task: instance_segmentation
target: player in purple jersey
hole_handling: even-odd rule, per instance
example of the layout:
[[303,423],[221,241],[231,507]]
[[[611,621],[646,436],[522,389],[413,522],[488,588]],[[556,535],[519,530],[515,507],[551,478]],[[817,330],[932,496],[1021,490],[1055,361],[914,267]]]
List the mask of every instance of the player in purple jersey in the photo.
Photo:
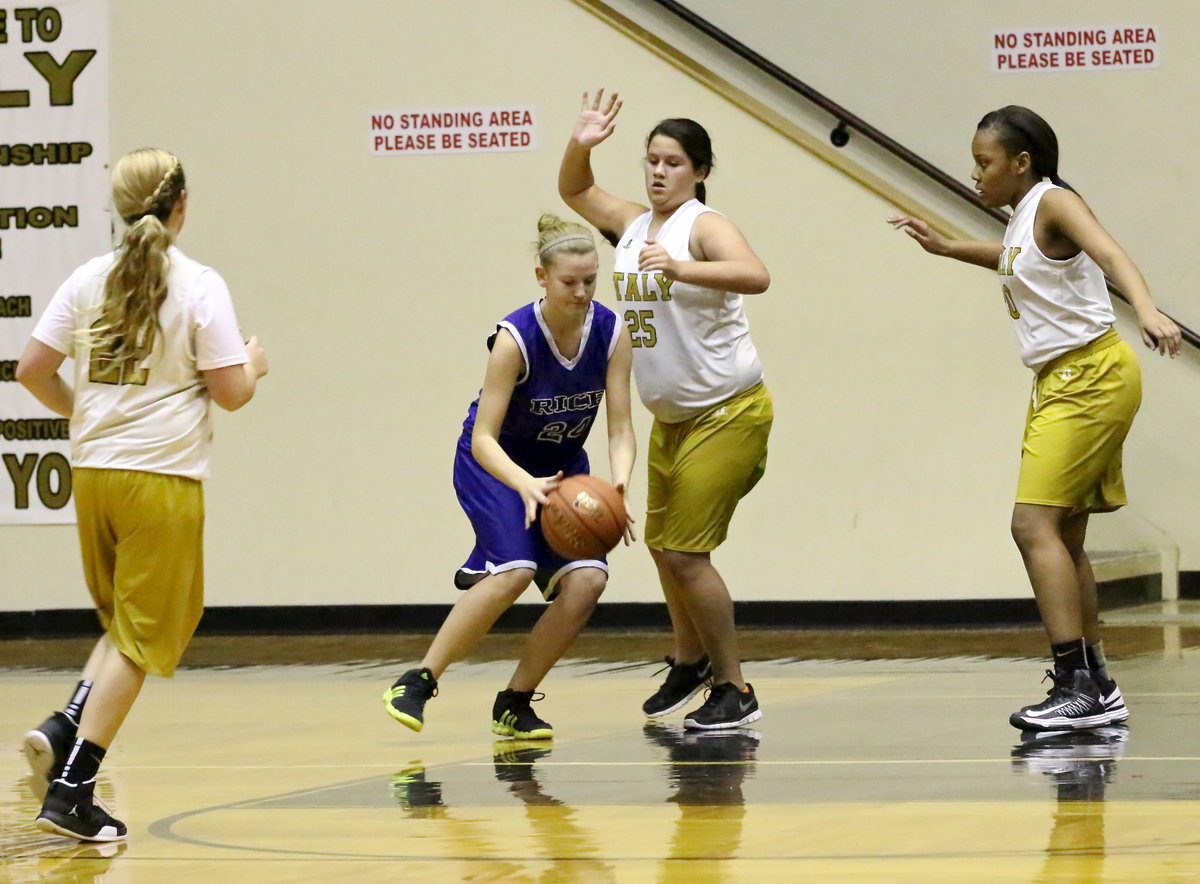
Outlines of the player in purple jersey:
[[[587,227],[546,214],[538,222],[536,278],[546,297],[508,314],[488,341],[490,353],[481,394],[470,406],[457,447],[453,474],[456,493],[475,530],[476,545],[454,580],[465,592],[451,611],[418,667],[405,672],[383,695],[388,714],[415,731],[422,730],[424,703],[437,692],[438,679],[449,665],[467,654],[534,580],[550,604],[536,623],[508,687],[497,695],[492,714],[493,733],[525,739],[549,739],[554,730],[530,709],[538,685],[586,624],[607,582],[607,564],[603,559],[566,561],[549,549],[536,522],[538,507],[564,476],[590,471],[584,444],[602,401],[606,404],[610,466],[613,483],[624,494],[634,462],[636,446],[630,411],[631,343],[629,333],[611,310],[593,301],[598,270],[595,242]],[[627,527],[626,543],[634,538]]]

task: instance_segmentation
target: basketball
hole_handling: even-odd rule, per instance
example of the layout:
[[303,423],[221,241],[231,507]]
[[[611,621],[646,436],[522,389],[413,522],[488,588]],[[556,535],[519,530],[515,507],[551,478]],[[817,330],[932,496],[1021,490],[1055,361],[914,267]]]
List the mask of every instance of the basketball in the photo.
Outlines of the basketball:
[[548,502],[542,507],[540,521],[543,535],[553,551],[567,560],[595,559],[605,555],[621,540],[626,524],[625,506],[621,493],[606,481],[589,474],[578,474],[564,478],[556,488],[548,494]]

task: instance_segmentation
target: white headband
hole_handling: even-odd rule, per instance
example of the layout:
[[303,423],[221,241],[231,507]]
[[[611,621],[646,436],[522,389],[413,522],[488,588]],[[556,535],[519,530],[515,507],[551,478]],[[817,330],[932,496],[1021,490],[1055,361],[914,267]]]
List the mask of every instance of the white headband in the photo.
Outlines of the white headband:
[[540,256],[544,255],[550,249],[562,243],[574,240],[581,240],[586,241],[594,247],[594,240],[590,235],[579,233],[571,233],[555,238],[539,249],[538,254]]

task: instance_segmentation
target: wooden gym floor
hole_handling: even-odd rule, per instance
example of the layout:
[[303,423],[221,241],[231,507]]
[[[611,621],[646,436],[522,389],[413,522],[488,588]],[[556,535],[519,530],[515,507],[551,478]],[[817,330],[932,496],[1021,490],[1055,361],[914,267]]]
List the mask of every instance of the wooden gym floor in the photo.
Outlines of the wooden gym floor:
[[488,728],[493,693],[505,686],[521,637],[493,635],[474,658],[449,670],[418,735],[388,718],[378,698],[398,673],[420,655],[428,636],[200,637],[174,681],[150,680],[100,774],[100,793],[131,829],[127,845],[81,845],[37,831],[31,823],[40,803],[19,751],[21,734],[66,700],[88,644],[77,640],[0,642],[0,686],[4,711],[0,742],[0,880],[55,882],[321,882],[344,881],[662,882],[815,881],[1162,882],[1200,879],[1200,603],[1111,612],[1105,644],[1133,714],[1130,725],[1071,740],[1024,741],[1005,721],[1012,709],[1043,696],[1040,628],[975,631],[744,632],[745,667],[766,713],[753,729],[713,734],[684,734],[679,715],[650,726],[639,707],[658,681],[652,661],[666,651],[664,635],[588,633],[547,681],[539,712],[556,726],[557,738],[546,744],[494,739]]

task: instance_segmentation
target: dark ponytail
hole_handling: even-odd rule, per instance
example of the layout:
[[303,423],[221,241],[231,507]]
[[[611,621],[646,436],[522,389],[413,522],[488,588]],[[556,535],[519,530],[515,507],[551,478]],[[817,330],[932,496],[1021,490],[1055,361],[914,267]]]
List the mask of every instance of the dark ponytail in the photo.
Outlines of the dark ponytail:
[[1074,190],[1058,175],[1059,149],[1057,137],[1048,123],[1032,110],[1021,106],[1010,105],[986,114],[979,122],[977,130],[991,129],[1009,157],[1014,157],[1023,152],[1027,152],[1031,159],[1031,171],[1036,181],[1046,178],[1058,186]]
[[[646,138],[646,147],[656,135],[661,135],[671,138],[678,142],[697,172],[701,172],[708,176],[711,172],[715,162],[709,133],[698,123],[688,118],[673,118],[663,120],[654,127]],[[706,200],[706,190],[704,180],[696,183],[696,198],[703,204]]]

